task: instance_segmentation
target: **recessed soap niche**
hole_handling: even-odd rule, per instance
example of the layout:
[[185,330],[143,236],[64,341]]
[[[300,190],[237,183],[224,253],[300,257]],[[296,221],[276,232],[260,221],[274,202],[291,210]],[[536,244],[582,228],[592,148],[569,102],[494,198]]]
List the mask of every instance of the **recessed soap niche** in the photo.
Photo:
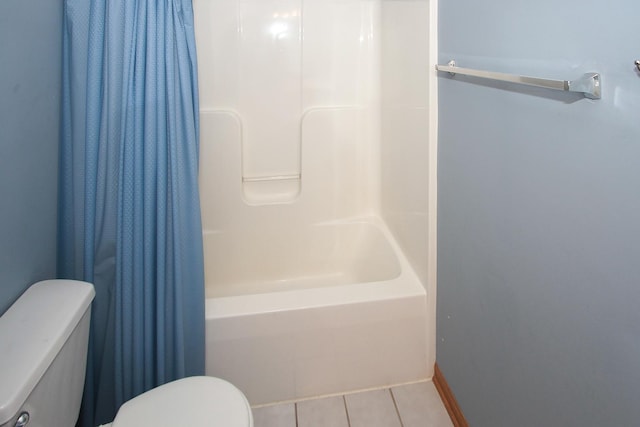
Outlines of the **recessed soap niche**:
[[[227,110],[216,110],[207,112],[201,112],[201,118],[203,122],[211,121],[214,129],[211,134],[203,129],[203,137],[204,145],[215,144],[236,145],[239,149],[239,156],[234,157],[229,155],[235,150],[220,151],[217,158],[211,158],[207,165],[223,162],[240,162],[240,172],[226,178],[225,182],[232,180],[240,180],[242,197],[246,204],[253,205],[288,203],[294,201],[299,195],[301,191],[301,135],[290,139],[287,144],[282,143],[278,144],[266,136],[263,140],[258,132],[255,136],[253,143],[248,142],[243,120],[238,112]],[[273,148],[275,154],[265,153],[263,148],[271,146],[281,145]],[[281,156],[276,148],[285,149],[286,156]]]

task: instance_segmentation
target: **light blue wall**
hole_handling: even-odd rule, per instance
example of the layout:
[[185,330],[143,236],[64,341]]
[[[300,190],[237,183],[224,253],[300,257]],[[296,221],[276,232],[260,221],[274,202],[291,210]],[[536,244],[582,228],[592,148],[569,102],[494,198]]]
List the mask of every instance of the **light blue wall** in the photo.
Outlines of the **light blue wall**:
[[541,90],[439,76],[438,361],[471,426],[636,426],[640,421],[640,76],[632,62],[640,58],[639,3],[634,0],[593,1],[445,0],[439,2],[439,36],[440,64],[454,58],[460,66],[570,80],[588,71],[602,72],[603,98],[598,102]]
[[62,0],[0,0],[0,314],[34,281],[55,277],[55,265],[58,141],[60,106]]

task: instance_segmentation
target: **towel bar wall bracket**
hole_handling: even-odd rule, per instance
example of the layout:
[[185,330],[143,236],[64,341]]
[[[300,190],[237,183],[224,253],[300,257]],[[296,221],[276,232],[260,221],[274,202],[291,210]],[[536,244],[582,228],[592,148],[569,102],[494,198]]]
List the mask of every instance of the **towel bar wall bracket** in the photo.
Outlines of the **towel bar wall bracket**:
[[582,93],[586,98],[593,99],[601,99],[601,89],[600,74],[596,73],[588,73],[575,80],[557,80],[515,75],[496,72],[463,68],[457,66],[453,60],[446,65],[436,65],[436,71],[449,72],[452,76],[458,74],[494,80],[545,88],[555,90]]

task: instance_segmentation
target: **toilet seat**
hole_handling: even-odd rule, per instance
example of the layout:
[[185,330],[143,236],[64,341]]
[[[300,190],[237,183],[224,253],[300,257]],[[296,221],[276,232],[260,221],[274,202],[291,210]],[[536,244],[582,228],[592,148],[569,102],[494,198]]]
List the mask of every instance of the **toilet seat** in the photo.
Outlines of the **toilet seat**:
[[186,378],[171,382],[146,392],[125,403],[119,410],[113,422],[111,427],[147,427],[203,426],[253,427],[253,421],[250,406],[244,395],[236,387],[224,380],[213,377],[200,376]]

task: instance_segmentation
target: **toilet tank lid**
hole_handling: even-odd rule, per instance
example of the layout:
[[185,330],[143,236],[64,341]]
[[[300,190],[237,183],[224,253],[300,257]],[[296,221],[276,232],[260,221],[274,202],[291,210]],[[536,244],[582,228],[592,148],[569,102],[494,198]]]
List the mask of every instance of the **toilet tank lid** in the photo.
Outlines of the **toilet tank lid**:
[[15,415],[46,371],[90,305],[96,292],[90,283],[68,280],[47,280],[32,285],[0,318],[0,425],[6,423]]

